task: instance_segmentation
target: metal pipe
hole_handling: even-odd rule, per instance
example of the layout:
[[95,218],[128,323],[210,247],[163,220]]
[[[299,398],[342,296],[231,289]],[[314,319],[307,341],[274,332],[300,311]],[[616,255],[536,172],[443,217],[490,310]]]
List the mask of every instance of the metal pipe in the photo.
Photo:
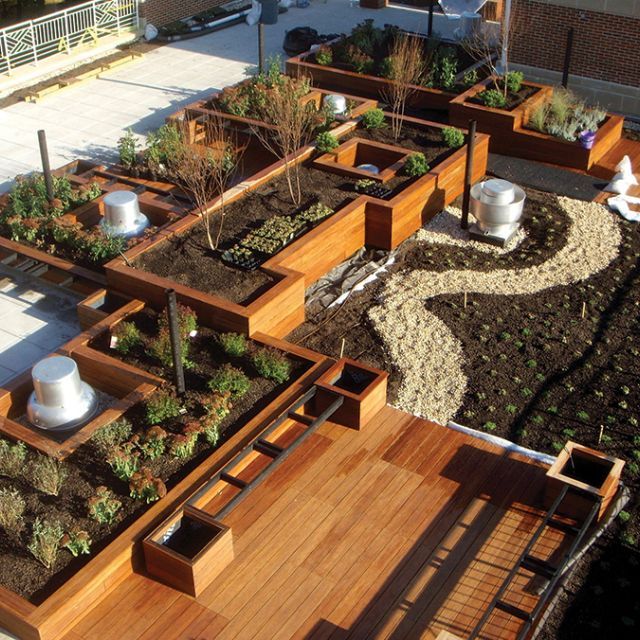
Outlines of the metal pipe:
[[165,292],[167,303],[167,313],[169,328],[174,369],[175,385],[178,396],[184,395],[185,391],[185,385],[184,372],[181,349],[181,338],[180,334],[176,295],[175,290],[166,288]]
[[38,130],[38,138],[41,160],[47,195],[49,202],[53,201],[55,197],[53,182],[50,166],[47,143],[45,130]]
[[501,68],[503,73],[508,72],[509,42],[509,35],[511,16],[511,0],[505,0],[503,15],[503,21],[501,26],[502,32]]
[[567,89],[569,78],[569,72],[571,61],[573,44],[574,34],[574,28],[570,27],[567,33],[567,36],[563,69],[562,86]]
[[473,161],[476,136],[476,119],[469,121],[469,129],[467,141],[467,152],[465,170],[463,200],[461,224],[461,229],[469,229],[469,223],[470,194],[473,171]]
[[262,73],[265,67],[264,39],[264,24],[260,21],[258,24],[258,37],[259,59],[259,72]]
[[430,0],[429,12],[428,19],[428,37],[432,37],[433,25],[434,2],[434,0]]

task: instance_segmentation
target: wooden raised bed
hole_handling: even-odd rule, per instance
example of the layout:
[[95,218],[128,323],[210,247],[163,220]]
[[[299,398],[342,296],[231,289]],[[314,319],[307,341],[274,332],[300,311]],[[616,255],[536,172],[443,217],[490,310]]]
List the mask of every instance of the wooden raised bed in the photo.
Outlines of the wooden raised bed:
[[554,136],[525,128],[530,115],[553,91],[551,86],[528,82],[524,84],[540,88],[538,92],[510,111],[492,108],[470,102],[469,99],[485,89],[492,80],[487,79],[452,100],[450,107],[450,122],[456,126],[467,126],[470,120],[477,120],[478,130],[491,135],[490,148],[492,152],[589,171],[621,138],[624,118],[610,113],[597,132],[595,142],[592,149],[586,149],[578,142],[565,141]]
[[[256,334],[252,338],[268,346],[284,351],[290,356],[308,363],[309,369],[227,441],[170,490],[166,497],[153,504],[146,512],[43,602],[36,605],[0,586],[0,627],[18,635],[23,640],[59,640],[84,615],[97,606],[106,596],[135,571],[142,568],[142,541],[150,530],[181,508],[189,497],[221,468],[257,437],[262,430],[314,384],[319,375],[330,366],[331,361],[322,355],[263,334]],[[96,324],[60,351],[69,355],[81,354],[89,359],[99,356],[108,362],[113,359],[85,346],[91,339],[127,315],[144,306],[141,301],[133,300],[124,307]],[[121,367],[134,371],[138,370],[118,362]]]

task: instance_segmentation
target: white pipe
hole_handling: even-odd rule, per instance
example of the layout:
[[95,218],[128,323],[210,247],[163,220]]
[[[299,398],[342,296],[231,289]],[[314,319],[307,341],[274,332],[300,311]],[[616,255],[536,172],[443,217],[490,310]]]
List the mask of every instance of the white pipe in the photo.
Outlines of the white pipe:
[[502,43],[501,59],[502,73],[506,73],[508,65],[509,47],[509,29],[511,13],[511,0],[504,0],[504,7],[502,28],[503,32]]

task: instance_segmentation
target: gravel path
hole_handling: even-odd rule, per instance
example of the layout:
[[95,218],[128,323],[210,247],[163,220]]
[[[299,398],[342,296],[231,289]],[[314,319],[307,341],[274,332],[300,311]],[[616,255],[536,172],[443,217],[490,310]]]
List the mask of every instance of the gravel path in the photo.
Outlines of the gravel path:
[[[562,286],[583,280],[607,267],[618,254],[621,236],[615,217],[603,205],[560,197],[557,201],[566,213],[570,226],[566,245],[548,261],[534,267],[483,272],[468,270],[447,271],[439,273],[421,270],[399,273],[390,278],[383,292],[383,304],[371,309],[369,315],[402,375],[402,382],[396,403],[398,408],[443,424],[452,418],[461,405],[467,384],[462,365],[464,355],[461,345],[442,321],[425,308],[425,302],[434,296],[466,292],[509,296],[534,293],[556,286]],[[456,214],[455,209],[438,215],[427,228],[418,235],[418,241],[445,242],[449,244],[464,244],[453,230]],[[505,251],[486,245],[487,251]]]

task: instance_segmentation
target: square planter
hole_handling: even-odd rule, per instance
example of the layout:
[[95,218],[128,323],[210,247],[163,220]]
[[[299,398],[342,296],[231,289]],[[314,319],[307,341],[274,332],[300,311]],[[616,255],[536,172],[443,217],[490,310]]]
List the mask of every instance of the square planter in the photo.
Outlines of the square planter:
[[545,506],[549,508],[565,484],[578,489],[582,495],[575,493],[568,494],[561,504],[561,513],[580,520],[585,518],[591,509],[595,500],[601,499],[601,506],[596,519],[601,519],[607,510],[618,489],[624,461],[579,444],[568,441],[546,474],[547,478],[545,489]]
[[388,373],[347,358],[341,358],[320,377],[317,382],[318,392],[315,398],[314,411],[318,414],[330,405],[337,395],[344,397],[344,404],[331,416],[331,421],[360,431],[386,404],[386,397]]
[[124,306],[130,298],[118,295],[103,288],[101,288],[88,296],[77,305],[77,312],[80,325],[82,330],[84,331],[96,324]]
[[199,509],[186,505],[183,509],[166,520],[142,541],[147,572],[163,582],[183,592],[196,597],[205,589],[234,558],[233,542],[231,529]]

